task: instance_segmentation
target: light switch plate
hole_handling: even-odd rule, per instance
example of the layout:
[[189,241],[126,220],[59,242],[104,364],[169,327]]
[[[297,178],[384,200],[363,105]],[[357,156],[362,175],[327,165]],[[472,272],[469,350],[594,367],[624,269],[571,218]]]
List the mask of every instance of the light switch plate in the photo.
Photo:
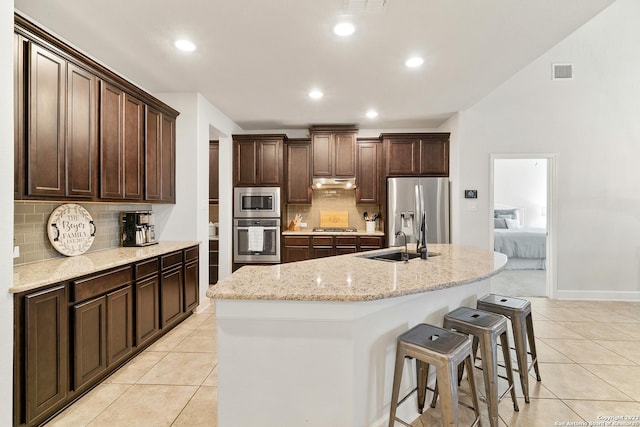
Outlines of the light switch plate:
[[18,258],[20,255],[20,250],[19,246],[14,246],[13,255],[14,258]]

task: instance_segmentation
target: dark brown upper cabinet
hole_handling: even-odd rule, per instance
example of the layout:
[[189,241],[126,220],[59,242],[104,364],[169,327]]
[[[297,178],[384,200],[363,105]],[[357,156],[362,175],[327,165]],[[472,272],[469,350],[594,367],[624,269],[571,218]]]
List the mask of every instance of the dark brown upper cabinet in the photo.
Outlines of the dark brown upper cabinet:
[[162,138],[161,136],[162,158],[162,165],[161,178],[162,184],[161,201],[168,203],[175,203],[175,153],[176,145],[175,141],[176,135],[176,131],[175,126],[176,122],[175,118],[163,114],[161,124]]
[[[14,193],[15,199],[76,200],[106,201],[119,200],[145,201],[156,203],[175,203],[175,125],[178,112],[16,13],[14,31],[15,48],[14,59],[15,158]],[[145,115],[148,108],[156,114]],[[148,134],[153,138],[148,141],[144,140]]]
[[139,200],[144,197],[143,189],[144,167],[144,104],[136,98],[125,93],[124,99],[123,140],[123,151],[124,155],[122,177],[124,184],[124,199]]
[[55,54],[33,43],[29,43],[27,95],[28,132],[26,138],[27,196],[47,196],[93,198],[97,197],[97,178],[98,154],[96,117],[97,105],[97,79],[95,75]]
[[24,97],[24,41],[22,37],[14,33],[14,199],[20,199],[23,193],[24,183],[23,175],[24,167],[24,155],[23,151],[24,143],[24,116],[23,111],[25,102]]
[[287,137],[283,134],[270,135],[233,135],[233,164],[234,186],[280,186],[283,182],[283,145]]
[[384,143],[385,157],[385,176],[449,176],[449,133],[409,133],[399,134],[380,134]]
[[209,148],[209,204],[219,204],[219,141],[210,141]]
[[286,162],[287,166],[286,173],[286,203],[291,204],[312,204],[311,175],[311,143],[309,139],[303,139],[297,140],[289,139],[287,143],[286,156]]
[[356,174],[356,138],[357,130],[354,126],[344,127],[346,126],[335,127],[313,126],[309,131],[311,136],[312,146],[312,177],[354,177]]
[[175,203],[175,119],[167,116],[150,106],[146,106],[145,121],[145,197],[147,201]]
[[380,204],[380,197],[382,173],[382,143],[377,139],[374,140],[359,140],[357,144],[357,160],[356,183],[356,203],[361,203]]
[[102,81],[100,85],[100,183],[100,198],[139,200],[143,199],[143,181],[144,129],[144,104],[117,87]]

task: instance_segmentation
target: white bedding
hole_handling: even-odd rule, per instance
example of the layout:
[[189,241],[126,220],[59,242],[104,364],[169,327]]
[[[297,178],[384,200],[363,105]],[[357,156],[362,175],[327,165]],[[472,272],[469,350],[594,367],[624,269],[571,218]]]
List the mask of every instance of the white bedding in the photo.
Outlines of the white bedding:
[[[544,269],[544,260],[546,257],[546,229],[542,228],[525,228],[515,229],[494,229],[494,251],[503,253],[508,256],[509,260],[522,259],[528,259],[535,260],[538,269]],[[511,269],[518,269],[517,264],[512,263]],[[528,268],[536,268],[532,266]],[[507,267],[509,270],[509,263]]]

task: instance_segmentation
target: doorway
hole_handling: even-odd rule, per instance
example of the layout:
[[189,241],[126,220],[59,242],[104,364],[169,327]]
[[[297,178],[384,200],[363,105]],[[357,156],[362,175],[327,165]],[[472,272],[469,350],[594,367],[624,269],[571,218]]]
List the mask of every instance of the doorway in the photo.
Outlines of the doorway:
[[495,251],[505,253],[509,258],[505,270],[491,280],[491,289],[493,293],[517,297],[553,297],[555,288],[554,273],[553,239],[554,233],[555,157],[551,155],[532,154],[534,155],[492,155],[491,162],[491,234],[491,246]]

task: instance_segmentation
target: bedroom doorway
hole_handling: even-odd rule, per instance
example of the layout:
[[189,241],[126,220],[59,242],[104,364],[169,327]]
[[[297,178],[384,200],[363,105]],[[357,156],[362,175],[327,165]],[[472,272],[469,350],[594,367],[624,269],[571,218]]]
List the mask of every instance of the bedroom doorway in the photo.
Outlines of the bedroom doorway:
[[554,156],[550,155],[532,154],[534,155],[493,155],[491,161],[492,190],[491,195],[491,225],[493,229],[491,246],[498,252],[506,253],[509,259],[504,271],[491,280],[491,292],[516,297],[553,297],[553,264],[551,254],[553,230],[552,226],[555,167]]

